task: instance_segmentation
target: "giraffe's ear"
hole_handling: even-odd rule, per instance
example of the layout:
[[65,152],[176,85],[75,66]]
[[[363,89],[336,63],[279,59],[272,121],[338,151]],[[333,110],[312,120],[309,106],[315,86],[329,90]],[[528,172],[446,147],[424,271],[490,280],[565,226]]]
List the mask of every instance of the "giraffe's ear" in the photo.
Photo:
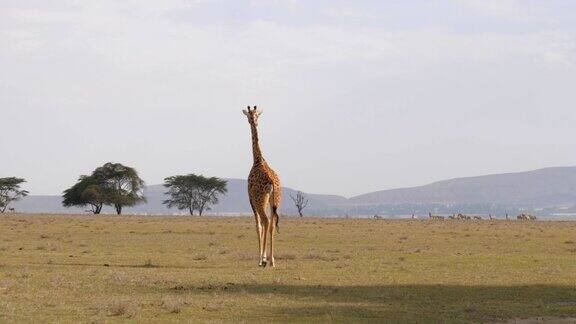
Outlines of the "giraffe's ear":
[[247,116],[249,116],[249,114],[247,110],[242,110],[243,113]]

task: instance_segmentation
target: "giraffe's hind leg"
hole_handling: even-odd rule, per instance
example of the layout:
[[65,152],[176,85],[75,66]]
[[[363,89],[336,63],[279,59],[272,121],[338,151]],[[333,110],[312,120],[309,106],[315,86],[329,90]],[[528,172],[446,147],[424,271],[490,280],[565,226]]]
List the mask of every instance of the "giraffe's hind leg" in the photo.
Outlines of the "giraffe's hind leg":
[[274,240],[275,228],[279,233],[279,225],[278,227],[279,217],[278,210],[280,205],[281,195],[281,191],[279,186],[273,185],[269,203],[270,211],[270,226],[269,224],[270,229],[269,233],[270,237],[270,256],[269,254],[270,262],[270,266],[273,267],[275,266],[274,251],[275,247],[274,246],[275,238]]
[[274,250],[274,231],[276,227],[276,218],[277,216],[275,212],[274,212],[271,207],[270,215],[270,219],[268,227],[268,232],[270,243],[269,261],[271,267],[275,267]]

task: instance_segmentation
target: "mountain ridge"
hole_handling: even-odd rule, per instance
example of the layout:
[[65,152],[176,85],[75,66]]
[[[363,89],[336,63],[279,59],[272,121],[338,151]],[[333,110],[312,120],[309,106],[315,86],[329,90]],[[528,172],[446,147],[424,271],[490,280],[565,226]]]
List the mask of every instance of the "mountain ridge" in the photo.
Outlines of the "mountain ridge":
[[[395,215],[415,213],[427,213],[426,210],[446,211],[457,210],[469,210],[473,212],[505,212],[514,210],[537,209],[572,206],[576,204],[576,166],[552,167],[529,171],[495,174],[447,179],[419,186],[375,191],[347,198],[343,196],[305,193],[310,202],[305,212],[314,215],[365,215],[381,213]],[[221,197],[219,205],[214,206],[213,213],[252,213],[247,197],[247,180],[228,177],[228,193]],[[17,210],[27,212],[84,212],[82,208],[67,209],[61,206],[61,197],[48,195],[36,196],[32,195],[14,204]],[[148,203],[125,209],[127,213],[158,214],[168,214],[181,213],[176,209],[168,209],[163,204],[165,189],[162,184],[146,186],[145,193]],[[289,196],[297,193],[295,189],[283,187],[282,211],[293,215],[296,211]]]
[[428,203],[526,203],[534,199],[543,197],[545,193],[550,193],[554,191],[550,186],[556,186],[556,195],[567,194],[576,199],[576,167],[572,166],[565,167],[551,167],[528,171],[455,178],[433,182],[422,186],[382,190],[356,196],[349,198],[350,202],[357,204]]

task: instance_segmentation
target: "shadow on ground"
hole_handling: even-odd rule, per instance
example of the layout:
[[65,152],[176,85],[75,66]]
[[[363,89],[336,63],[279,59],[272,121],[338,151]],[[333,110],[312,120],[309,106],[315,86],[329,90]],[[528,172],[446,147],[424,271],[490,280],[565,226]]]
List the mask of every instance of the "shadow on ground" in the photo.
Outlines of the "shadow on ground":
[[226,283],[221,285],[189,286],[177,285],[169,288],[171,292],[190,293],[202,293],[218,291],[219,294],[241,294],[270,296],[272,306],[275,297],[287,298],[304,306],[296,307],[284,307],[275,304],[275,312],[279,314],[297,314],[304,316],[334,319],[349,317],[372,319],[384,318],[408,321],[428,320],[435,321],[497,321],[503,319],[540,316],[576,317],[576,286],[544,285],[504,286],[417,285],[336,286],[317,285],[249,284]]

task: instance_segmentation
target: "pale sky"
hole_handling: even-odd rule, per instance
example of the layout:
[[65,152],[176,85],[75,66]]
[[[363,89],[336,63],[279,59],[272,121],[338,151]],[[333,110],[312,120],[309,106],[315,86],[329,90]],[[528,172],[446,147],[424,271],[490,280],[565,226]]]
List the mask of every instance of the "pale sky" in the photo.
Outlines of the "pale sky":
[[279,172],[283,185],[309,192],[354,195],[382,189],[419,185],[447,178],[536,169],[542,167],[576,165],[576,0],[331,1],[280,0],[272,1],[162,0],[98,1],[0,0],[0,176],[25,177],[31,194],[59,194],[83,174],[110,160],[135,167],[147,184],[160,184],[166,176],[196,172],[212,176],[246,178],[252,162],[249,127],[241,110],[251,104],[265,109],[260,121],[261,146],[268,162]]

